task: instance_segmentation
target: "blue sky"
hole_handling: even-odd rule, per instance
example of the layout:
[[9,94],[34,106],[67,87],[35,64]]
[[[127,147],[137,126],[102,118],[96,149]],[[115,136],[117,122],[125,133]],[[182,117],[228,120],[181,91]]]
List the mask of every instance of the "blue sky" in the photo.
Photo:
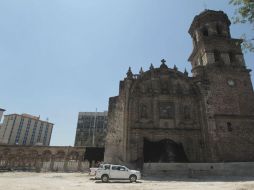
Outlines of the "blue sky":
[[[138,73],[141,65],[146,71],[151,63],[158,67],[162,58],[166,59],[169,67],[173,67],[174,63],[182,72],[186,66],[190,74],[190,64],[187,60],[192,50],[192,41],[187,31],[195,15],[204,10],[204,1],[208,9],[222,10],[232,17],[235,9],[228,4],[228,0],[183,0],[179,1],[173,0],[0,0],[0,98],[0,107],[7,110],[4,114],[17,113],[27,113],[41,116],[45,121],[46,117],[55,124],[50,145],[74,145],[77,119],[79,111],[102,111],[107,110],[109,97],[118,95],[119,81],[124,78],[129,66],[131,66],[134,73]],[[231,35],[236,38],[243,33],[251,33],[249,25],[231,25]],[[246,53],[245,58],[248,68],[254,69],[253,62],[254,54]]]

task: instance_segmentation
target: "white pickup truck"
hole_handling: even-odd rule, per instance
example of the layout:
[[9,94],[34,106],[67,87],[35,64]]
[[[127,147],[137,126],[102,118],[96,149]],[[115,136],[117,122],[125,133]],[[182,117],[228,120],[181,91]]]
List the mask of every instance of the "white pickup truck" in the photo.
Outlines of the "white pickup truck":
[[110,179],[115,180],[130,180],[130,182],[137,182],[135,181],[141,179],[141,174],[140,172],[135,170],[131,170],[124,166],[119,165],[103,164],[102,167],[99,167],[96,172],[96,179],[101,179],[103,183],[104,182],[108,182]]

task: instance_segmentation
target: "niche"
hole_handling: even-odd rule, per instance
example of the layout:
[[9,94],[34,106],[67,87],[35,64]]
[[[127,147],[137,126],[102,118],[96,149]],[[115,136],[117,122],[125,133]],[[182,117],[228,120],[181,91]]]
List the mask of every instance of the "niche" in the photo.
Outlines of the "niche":
[[215,62],[219,62],[221,58],[220,57],[220,52],[218,50],[214,50],[214,56]]
[[203,37],[204,36],[208,36],[208,30],[205,26],[202,30]]
[[222,35],[222,29],[220,25],[218,24],[216,24],[216,30],[218,35]]
[[229,132],[233,131],[233,130],[231,122],[227,122],[227,128]]

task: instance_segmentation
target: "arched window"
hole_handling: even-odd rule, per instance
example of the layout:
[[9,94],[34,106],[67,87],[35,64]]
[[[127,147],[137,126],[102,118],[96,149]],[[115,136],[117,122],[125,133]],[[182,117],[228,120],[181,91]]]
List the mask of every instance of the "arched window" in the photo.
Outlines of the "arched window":
[[233,130],[231,122],[227,122],[227,128],[229,132],[233,131]]
[[45,150],[44,152],[43,150],[42,156],[42,160],[46,162],[50,161],[50,160],[52,156],[52,154],[50,150]]
[[197,46],[197,39],[195,34],[193,37],[193,42],[194,46]]
[[232,63],[236,61],[236,58],[234,53],[232,52],[230,52],[229,55],[230,63]]
[[218,50],[214,50],[214,56],[215,62],[216,62],[220,61],[221,57],[220,59],[220,52]]
[[208,30],[205,26],[202,30],[203,37],[204,36],[208,36]]
[[222,30],[220,25],[218,24],[216,24],[216,26],[217,34],[220,35],[222,34]]

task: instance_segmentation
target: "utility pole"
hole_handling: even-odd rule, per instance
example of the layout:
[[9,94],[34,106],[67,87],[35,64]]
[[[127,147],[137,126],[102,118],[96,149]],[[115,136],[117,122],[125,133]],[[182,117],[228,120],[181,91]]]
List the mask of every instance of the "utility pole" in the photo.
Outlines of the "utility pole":
[[94,120],[93,131],[93,135],[92,142],[93,148],[95,145],[94,146],[95,141],[94,143],[95,139],[95,132],[96,126],[97,112],[97,107],[96,110]]

